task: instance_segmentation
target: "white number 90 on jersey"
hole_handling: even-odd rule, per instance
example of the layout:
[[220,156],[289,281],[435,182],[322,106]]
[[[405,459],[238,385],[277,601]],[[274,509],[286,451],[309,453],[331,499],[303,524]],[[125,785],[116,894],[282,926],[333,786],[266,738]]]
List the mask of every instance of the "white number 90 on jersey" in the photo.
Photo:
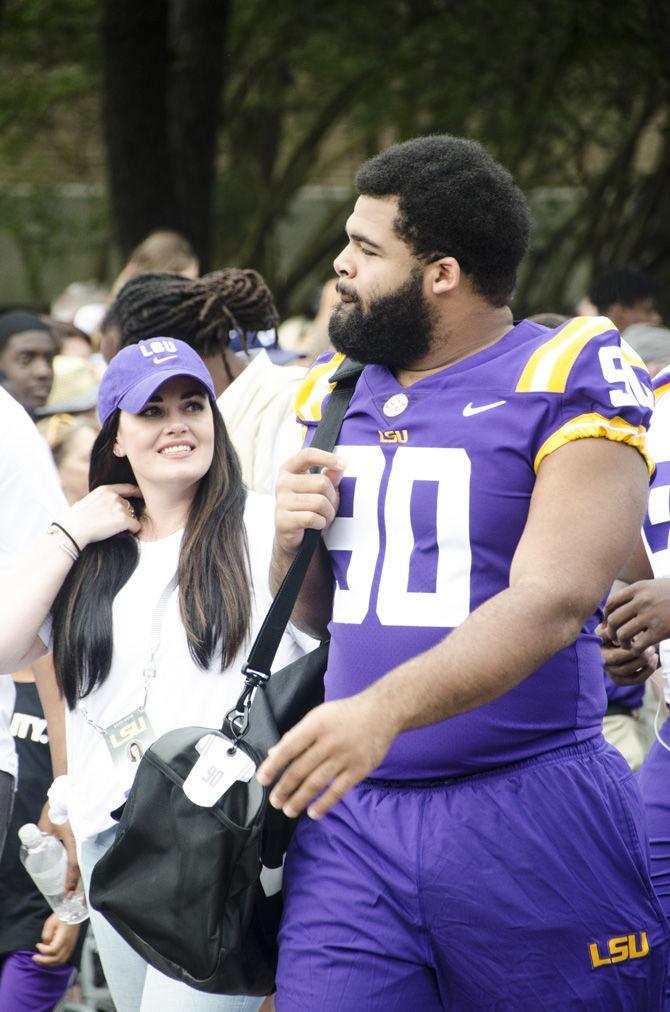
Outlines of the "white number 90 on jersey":
[[641,383],[633,367],[627,359],[625,349],[609,346],[599,349],[599,359],[603,375],[607,383],[623,389],[615,389],[610,391],[610,399],[614,407],[641,406],[654,409],[654,396],[652,390]]
[[[383,625],[454,628],[464,621],[470,610],[471,551],[469,530],[471,462],[464,448],[400,447],[394,453],[383,505],[385,542],[376,605],[378,619]],[[351,552],[346,574],[346,588],[336,587],[332,620],[343,623],[361,623],[367,615],[371,602],[381,538],[377,517],[385,458],[380,447],[347,445],[335,449],[347,462],[346,477],[356,479],[351,517],[338,516],[324,537],[328,550]],[[411,514],[411,498],[414,482],[429,481],[437,483],[436,540],[437,561],[435,592],[410,591],[407,584],[415,543]]]

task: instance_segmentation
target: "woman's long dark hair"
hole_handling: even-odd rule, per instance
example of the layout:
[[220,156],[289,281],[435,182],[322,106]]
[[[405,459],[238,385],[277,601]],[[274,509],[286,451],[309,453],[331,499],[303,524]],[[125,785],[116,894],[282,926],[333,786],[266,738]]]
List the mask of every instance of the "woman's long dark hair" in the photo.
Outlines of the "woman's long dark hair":
[[[216,404],[210,400],[214,425],[214,451],[212,464],[200,483],[189,513],[180,550],[178,569],[180,611],[192,659],[202,668],[208,667],[217,649],[222,649],[221,670],[230,665],[248,634],[251,611],[251,593],[247,538],[244,523],[245,490],[242,482],[239,462]],[[126,532],[85,547],[65,580],[52,606],[54,659],[57,680],[70,708],[108,678],[112,658],[112,607],[115,596],[133,574],[140,558],[136,540],[130,532]],[[89,476],[89,489],[108,484],[137,482],[127,458],[117,458],[113,453],[119,418],[118,410],[103,426],[93,446]],[[130,500],[139,518],[145,510],[143,499]]]

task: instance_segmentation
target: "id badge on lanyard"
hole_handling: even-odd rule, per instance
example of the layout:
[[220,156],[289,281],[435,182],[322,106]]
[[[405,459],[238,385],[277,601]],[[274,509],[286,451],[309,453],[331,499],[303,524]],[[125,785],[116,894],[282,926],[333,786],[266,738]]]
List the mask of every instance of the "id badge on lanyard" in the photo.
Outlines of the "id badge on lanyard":
[[104,729],[103,736],[114,765],[117,779],[125,794],[129,792],[139,763],[146,749],[152,744],[156,737],[145,709],[141,706]]
[[154,615],[151,628],[151,651],[148,663],[143,671],[144,685],[144,700],[140,706],[105,727],[95,724],[88,716],[83,706],[81,712],[85,720],[101,734],[114,765],[117,780],[126,797],[131,787],[139,764],[147,748],[155,741],[156,737],[146,710],[147,701],[151,685],[156,676],[155,659],[160,646],[163,617],[167,603],[178,582],[178,577],[176,572],[161,593]]

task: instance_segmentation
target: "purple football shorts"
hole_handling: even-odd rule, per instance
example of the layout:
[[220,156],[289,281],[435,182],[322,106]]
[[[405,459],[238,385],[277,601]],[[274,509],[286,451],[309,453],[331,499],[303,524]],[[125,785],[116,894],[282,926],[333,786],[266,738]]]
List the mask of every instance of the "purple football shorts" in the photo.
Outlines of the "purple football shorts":
[[287,857],[276,1005],[278,1012],[530,1012],[580,1010],[591,1012],[650,1012],[661,1009],[670,941],[663,911],[651,885],[642,801],[633,774],[619,753],[598,738],[484,774],[433,783],[366,781],[350,792],[322,821],[300,820]]
[[45,966],[35,963],[32,958],[36,951],[19,950],[0,958],[0,1011],[5,1012],[51,1012],[64,996],[75,973],[74,966]]
[[[657,742],[654,742],[639,772],[638,779],[646,813],[650,847],[650,862],[652,882],[666,917],[670,922],[670,753]],[[670,748],[670,721],[666,721],[660,733],[663,740]],[[670,976],[666,982],[665,1000],[664,1009],[670,1011]]]

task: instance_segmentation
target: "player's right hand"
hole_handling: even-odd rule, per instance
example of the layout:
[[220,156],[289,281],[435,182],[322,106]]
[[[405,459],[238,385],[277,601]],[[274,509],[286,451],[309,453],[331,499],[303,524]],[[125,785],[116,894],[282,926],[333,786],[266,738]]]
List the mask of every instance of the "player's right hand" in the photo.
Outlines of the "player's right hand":
[[[346,466],[345,462],[334,454],[311,448],[306,448],[290,458],[279,471],[276,486],[276,540],[282,550],[289,554],[295,554],[301,543],[306,529],[312,528],[322,531],[328,528],[334,520],[339,503],[338,487]],[[319,470],[312,474],[312,468]]]
[[73,505],[58,521],[74,539],[81,550],[90,543],[106,539],[125,530],[138,533],[141,528],[140,522],[135,516],[128,498],[141,498],[141,492],[136,485],[121,483],[98,487]]

